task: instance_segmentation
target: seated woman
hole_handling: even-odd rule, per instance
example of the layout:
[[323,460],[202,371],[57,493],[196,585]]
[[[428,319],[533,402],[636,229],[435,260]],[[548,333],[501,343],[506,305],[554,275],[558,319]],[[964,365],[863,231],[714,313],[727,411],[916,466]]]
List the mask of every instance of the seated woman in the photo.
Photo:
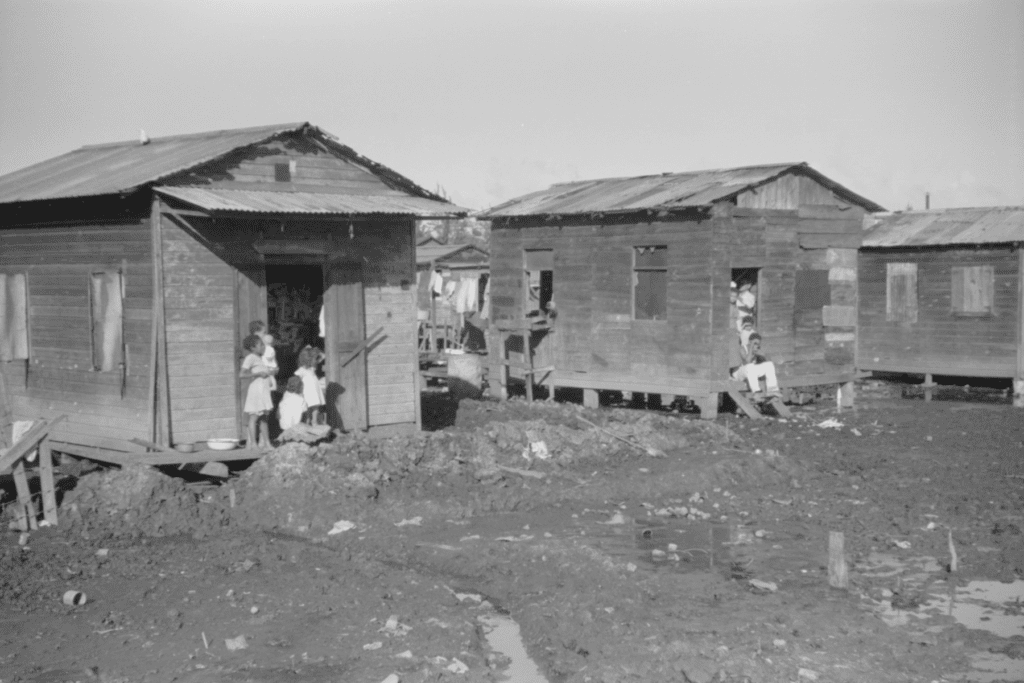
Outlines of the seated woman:
[[754,332],[749,335],[748,343],[745,347],[737,338],[739,365],[731,368],[731,376],[735,379],[747,382],[750,391],[756,395],[760,393],[760,379],[764,377],[768,396],[781,396],[778,385],[775,366],[761,351],[762,336],[758,333]]

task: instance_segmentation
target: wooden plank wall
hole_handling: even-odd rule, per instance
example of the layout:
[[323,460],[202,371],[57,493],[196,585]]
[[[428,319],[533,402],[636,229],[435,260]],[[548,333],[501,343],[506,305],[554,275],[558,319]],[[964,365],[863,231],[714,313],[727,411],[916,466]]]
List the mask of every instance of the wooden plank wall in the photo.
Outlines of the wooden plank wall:
[[[859,254],[859,331],[858,364],[860,368],[913,373],[927,373],[969,376],[1014,377],[1016,370],[1018,311],[1018,259],[1014,249],[1008,247],[983,249],[930,248],[890,250],[864,249]],[[954,316],[951,310],[951,269],[955,266],[970,266],[991,264],[994,269],[994,314],[990,316]],[[890,322],[886,320],[886,263],[917,263],[918,323]]]
[[[367,352],[369,426],[415,423],[416,375],[418,370],[414,228],[412,220],[400,219],[364,221],[334,220],[289,220],[281,233],[281,221],[251,220],[221,220],[210,222],[195,219],[190,221],[201,233],[203,242],[213,245],[214,254],[195,239],[189,248],[200,261],[195,262],[197,278],[193,283],[197,287],[215,286],[218,298],[221,268],[213,263],[246,267],[260,266],[260,260],[252,246],[264,234],[280,239],[316,241],[332,245],[330,255],[309,257],[311,264],[320,263],[326,258],[335,261],[356,261],[362,263],[364,276],[365,328],[368,334],[384,326],[386,338]],[[198,313],[191,325],[201,327],[202,323]],[[214,343],[218,349],[228,337]],[[242,353],[231,344],[232,353]]]
[[[322,191],[326,189],[347,194],[406,196],[402,191],[391,188],[378,177],[361,166],[327,151],[308,138],[296,135],[243,149],[220,161],[171,181],[165,184],[194,184],[197,176],[204,176],[202,182],[213,187],[258,190],[285,191]],[[294,171],[289,182],[275,181],[275,164],[294,162]]]
[[[554,332],[543,341],[537,352],[537,365],[555,362],[560,370],[586,372],[588,376],[627,377],[657,380],[668,376],[682,378],[706,378],[710,376],[712,297],[711,286],[712,232],[710,219],[701,221],[662,221],[622,224],[509,227],[492,226],[491,247],[491,301],[494,322],[521,320],[523,315],[523,248],[552,248],[554,252],[554,298],[558,311]],[[662,245],[669,247],[667,321],[632,320],[632,262],[634,245]]]
[[[125,450],[125,440],[135,437],[148,437],[148,410],[149,360],[152,290],[151,244],[148,220],[141,217],[135,220],[101,221],[79,224],[32,226],[0,229],[0,269],[7,273],[27,272],[30,362],[27,373],[24,360],[0,363],[13,404],[14,419],[26,420],[67,414],[68,420],[57,428],[54,438],[75,443]],[[121,269],[125,282],[124,329],[128,360],[125,397],[121,397],[121,371],[102,372],[92,371],[89,289],[92,272]]]
[[369,427],[416,422],[417,378],[418,369],[416,299],[415,230],[413,220],[374,221],[370,229],[356,230],[356,247],[362,255],[364,266],[364,292],[367,335],[384,326],[385,339],[369,350],[367,357]]
[[173,443],[190,443],[211,438],[233,438],[237,436],[235,401],[236,359],[235,320],[235,276],[233,267],[173,218],[164,215],[162,219],[164,289],[168,368],[171,403],[171,435]]

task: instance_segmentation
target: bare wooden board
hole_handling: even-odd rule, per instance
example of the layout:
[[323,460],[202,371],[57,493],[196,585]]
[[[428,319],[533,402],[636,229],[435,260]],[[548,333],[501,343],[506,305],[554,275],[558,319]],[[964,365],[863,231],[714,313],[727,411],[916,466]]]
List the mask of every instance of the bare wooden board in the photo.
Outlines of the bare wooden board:
[[729,390],[727,393],[741,410],[749,417],[754,420],[763,420],[764,417],[743,394],[735,390]]

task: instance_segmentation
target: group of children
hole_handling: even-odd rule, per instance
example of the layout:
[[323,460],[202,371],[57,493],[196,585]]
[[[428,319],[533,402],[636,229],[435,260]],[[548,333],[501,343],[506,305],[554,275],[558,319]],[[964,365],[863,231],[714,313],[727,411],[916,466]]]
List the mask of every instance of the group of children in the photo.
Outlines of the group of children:
[[756,284],[746,283],[741,287],[737,287],[737,283],[732,281],[730,291],[730,302],[736,322],[737,340],[730,347],[730,373],[733,379],[746,381],[751,392],[757,396],[761,394],[760,380],[764,378],[767,397],[780,396],[775,366],[763,353],[761,348],[762,336],[755,331],[756,313]]
[[[248,445],[258,444],[260,448],[270,448],[269,425],[269,416],[275,408],[273,394],[277,389],[277,375],[279,371],[273,336],[267,333],[265,322],[253,321],[250,325],[250,334],[242,341],[246,355],[241,366],[240,377],[245,378],[251,377],[243,409],[248,419]],[[288,378],[283,395],[277,408],[280,427],[284,431],[303,422],[312,425],[323,424],[325,416],[324,390],[316,370],[321,354],[318,350],[311,346],[307,346],[299,352],[298,362],[299,366],[294,375]]]

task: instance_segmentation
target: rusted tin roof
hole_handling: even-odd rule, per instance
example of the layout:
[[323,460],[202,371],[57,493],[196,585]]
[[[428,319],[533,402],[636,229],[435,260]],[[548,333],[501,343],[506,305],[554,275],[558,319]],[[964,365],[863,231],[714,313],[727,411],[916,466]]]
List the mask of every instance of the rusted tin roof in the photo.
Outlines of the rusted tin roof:
[[622,178],[613,178],[563,183],[509,201],[485,211],[480,218],[623,213],[642,211],[667,211],[690,208],[708,207],[716,202],[732,198],[743,192],[769,182],[787,173],[793,172],[811,177],[844,199],[874,212],[885,209],[820,174],[805,163],[784,163],[779,164]]
[[123,193],[215,159],[237,148],[265,141],[277,135],[300,130],[306,123],[290,123],[277,125],[152,138],[146,145],[137,140],[87,146],[0,177],[0,203],[76,197]]
[[432,243],[429,244],[417,246],[416,251],[417,265],[423,266],[428,265],[433,262],[440,262],[464,251],[474,251],[479,253],[472,255],[479,257],[475,261],[480,264],[486,264],[489,256],[487,252],[471,244],[447,245]]
[[1024,207],[985,207],[899,212],[878,217],[880,221],[865,232],[862,246],[866,248],[959,245],[1024,242]]
[[[363,156],[337,141],[333,136],[307,122],[154,138],[144,144],[138,140],[85,147],[0,177],[0,203],[23,202],[128,193],[146,186],[151,186],[246,147],[268,142],[279,136],[302,132],[313,137],[319,145],[361,166],[382,180],[380,193],[376,195],[320,194],[297,192],[233,192],[206,188],[205,193],[192,186],[181,187],[180,198],[213,211],[325,214],[394,214],[428,217],[465,216],[468,210],[455,206],[387,167]],[[170,185],[161,190],[170,195]]]
[[212,213],[312,214],[329,215],[355,215],[396,214],[420,217],[446,217],[466,214],[466,210],[453,204],[426,198],[394,193],[383,195],[362,195],[281,191],[264,191],[220,188],[205,186],[157,186],[156,191],[163,195],[178,199]]

